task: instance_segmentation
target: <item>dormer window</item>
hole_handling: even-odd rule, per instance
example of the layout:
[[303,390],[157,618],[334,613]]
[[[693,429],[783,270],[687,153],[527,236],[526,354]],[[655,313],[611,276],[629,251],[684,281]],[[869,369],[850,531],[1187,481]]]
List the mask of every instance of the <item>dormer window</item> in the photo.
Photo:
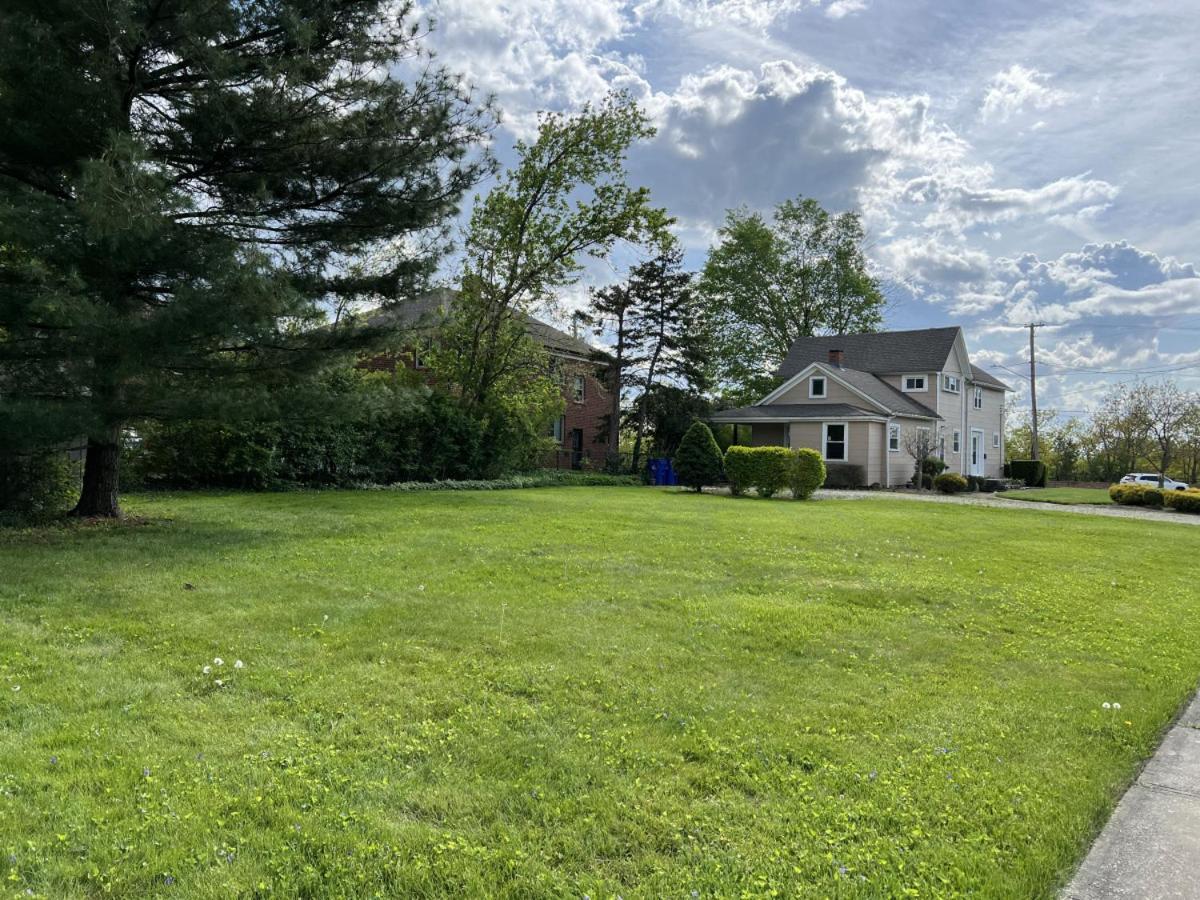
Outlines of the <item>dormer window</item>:
[[926,375],[904,375],[902,381],[904,392],[922,392],[927,391]]
[[945,374],[943,378],[943,389],[948,392],[956,394],[960,393],[960,380],[958,375]]
[[815,376],[810,379],[809,389],[809,398],[826,398],[826,379],[822,376]]

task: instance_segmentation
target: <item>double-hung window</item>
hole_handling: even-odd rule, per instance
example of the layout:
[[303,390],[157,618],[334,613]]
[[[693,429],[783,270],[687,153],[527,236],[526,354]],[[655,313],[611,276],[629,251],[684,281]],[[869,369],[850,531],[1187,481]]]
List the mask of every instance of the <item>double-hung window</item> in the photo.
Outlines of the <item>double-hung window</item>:
[[945,391],[956,394],[960,392],[960,380],[958,375],[945,374],[943,377],[943,387]]
[[827,461],[845,461],[847,457],[847,423],[825,423],[823,427],[824,435],[824,456]]
[[953,431],[952,448],[952,452],[958,454],[961,450],[961,432],[958,430]]
[[890,424],[888,427],[888,448],[890,452],[899,452],[900,448],[900,426],[897,424]]
[[574,375],[572,383],[572,397],[575,402],[582,403],[585,398],[585,379],[583,375]]
[[983,409],[983,389],[977,386],[974,391],[973,405],[975,409]]
[[993,448],[999,448],[1001,444],[1001,437],[999,431],[992,433],[992,444]]

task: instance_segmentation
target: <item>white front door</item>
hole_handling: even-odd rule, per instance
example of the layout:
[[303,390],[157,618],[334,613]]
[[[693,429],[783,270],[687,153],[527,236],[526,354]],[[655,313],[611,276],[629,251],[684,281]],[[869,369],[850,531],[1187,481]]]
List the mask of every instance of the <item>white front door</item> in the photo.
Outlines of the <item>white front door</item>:
[[970,475],[982,476],[984,473],[983,446],[983,431],[972,429],[970,439]]

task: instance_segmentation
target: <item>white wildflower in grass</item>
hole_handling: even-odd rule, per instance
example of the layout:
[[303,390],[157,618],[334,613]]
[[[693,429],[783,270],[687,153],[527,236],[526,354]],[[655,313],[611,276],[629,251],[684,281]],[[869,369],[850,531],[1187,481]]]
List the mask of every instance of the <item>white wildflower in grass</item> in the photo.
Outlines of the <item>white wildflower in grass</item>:
[[1106,709],[1106,710],[1111,708],[1111,703],[1107,702],[1103,702],[1102,704],[1102,708]]
[[1120,710],[1122,705],[1118,702],[1114,702],[1111,707],[1115,710]]
[[211,666],[205,665],[202,669],[202,674],[207,675],[211,673]]
[[214,684],[218,687],[222,687],[224,686],[224,682],[223,680],[218,678],[214,680]]
[[219,657],[213,658],[213,664],[219,667],[223,665],[223,659]]
[[235,669],[240,669],[244,668],[244,664],[242,660],[238,659],[233,664]]
[[15,684],[11,687],[13,692],[18,692],[21,690],[21,686],[19,684]]

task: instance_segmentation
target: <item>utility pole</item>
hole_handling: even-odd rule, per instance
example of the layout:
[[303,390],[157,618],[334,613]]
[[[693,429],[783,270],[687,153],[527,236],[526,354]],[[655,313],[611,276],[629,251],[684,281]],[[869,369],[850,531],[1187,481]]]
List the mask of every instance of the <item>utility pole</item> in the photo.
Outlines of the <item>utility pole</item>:
[[1035,339],[1035,329],[1045,324],[1030,322],[1025,326],[1029,328],[1030,378],[1031,404],[1031,460],[1039,460],[1038,418],[1036,386]]

